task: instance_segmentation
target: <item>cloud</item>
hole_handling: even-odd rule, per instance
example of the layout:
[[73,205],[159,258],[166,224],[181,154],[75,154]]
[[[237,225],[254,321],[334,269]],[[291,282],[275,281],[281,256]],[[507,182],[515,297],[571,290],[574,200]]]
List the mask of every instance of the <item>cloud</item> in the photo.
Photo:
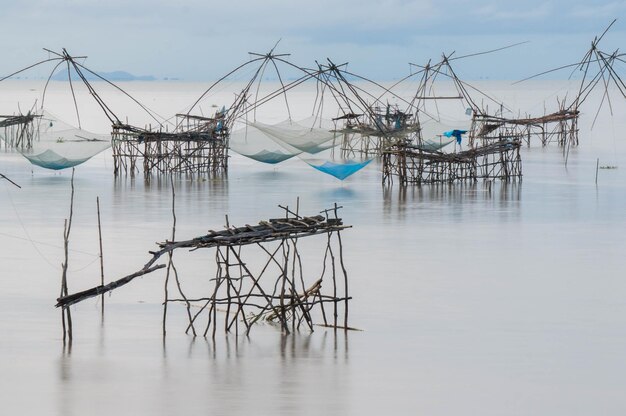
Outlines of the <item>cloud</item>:
[[611,19],[623,15],[626,10],[626,1],[616,1],[604,4],[596,4],[592,6],[586,5],[578,5],[572,8],[570,15],[577,18],[602,18]]
[[[246,60],[248,51],[266,52],[281,38],[277,51],[292,53],[292,61],[304,65],[312,65],[315,59],[322,60],[328,57],[376,72],[375,76],[394,76],[405,71],[407,62],[420,62],[431,57],[437,59],[441,52],[469,53],[498,47],[530,39],[538,39],[530,52],[563,56],[565,42],[573,44],[573,39],[591,39],[602,31],[611,20],[606,18],[625,14],[626,0],[601,1],[592,7],[585,4],[584,0],[528,0],[522,4],[517,1],[473,0],[334,0],[301,1],[267,0],[261,2],[250,0],[211,2],[204,0],[185,0],[179,3],[168,0],[31,0],[27,2],[8,2],[0,15],[0,26],[16,40],[5,46],[4,53],[12,59],[0,61],[0,73],[6,73],[43,58],[41,47],[55,50],[66,47],[70,53],[89,55],[88,66],[103,71],[123,69],[133,73],[194,79],[208,79],[218,77]],[[603,42],[608,42],[616,37],[622,22],[618,22]],[[513,56],[509,67],[526,65],[524,59]],[[571,46],[586,48],[588,41]],[[551,41],[558,38],[563,45],[556,45]]]
[[487,4],[478,8],[471,13],[474,15],[487,20],[495,20],[499,21],[504,20],[527,20],[542,20],[552,15],[554,8],[551,2],[543,2],[534,6],[527,1],[526,7],[521,8],[518,6],[514,7],[510,7],[505,3],[495,3]]

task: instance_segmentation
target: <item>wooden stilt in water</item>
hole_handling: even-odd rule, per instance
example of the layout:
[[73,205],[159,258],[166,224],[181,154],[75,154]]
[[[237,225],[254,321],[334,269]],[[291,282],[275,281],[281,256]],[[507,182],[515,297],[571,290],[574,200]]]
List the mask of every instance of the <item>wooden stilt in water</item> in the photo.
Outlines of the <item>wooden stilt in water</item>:
[[[104,274],[103,251],[102,236],[100,211],[99,196],[96,200],[97,204],[97,214],[98,224],[99,246],[99,257],[100,263],[101,281],[101,285],[104,285]],[[104,320],[104,293],[101,296],[101,316]]]
[[[64,223],[64,261],[62,265],[61,292],[61,297],[68,296],[67,274],[69,255],[69,238],[71,229],[73,214],[74,188],[74,175],[75,171],[72,167],[70,204],[70,212],[69,219],[66,219]],[[69,305],[62,308],[63,336],[63,343],[67,340],[71,343],[73,338],[73,333],[71,313]]]

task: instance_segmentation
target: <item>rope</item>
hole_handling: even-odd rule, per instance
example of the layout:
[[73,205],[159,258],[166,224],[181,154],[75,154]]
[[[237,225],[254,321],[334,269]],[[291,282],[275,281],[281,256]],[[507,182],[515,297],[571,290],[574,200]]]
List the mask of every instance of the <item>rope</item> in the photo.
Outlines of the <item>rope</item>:
[[[61,267],[52,263],[38,248],[37,244],[45,245],[56,248],[62,249],[62,247],[49,243],[40,242],[32,239],[28,231],[21,218],[9,191],[6,184],[4,184],[4,188],[13,209],[16,217],[26,237],[20,237],[0,232],[0,235],[16,239],[18,239],[30,242],[39,257],[53,269],[59,271]],[[76,272],[84,270],[99,260],[99,254],[94,254],[78,250],[69,250],[72,252],[79,253],[94,257],[94,259],[85,265],[76,269],[68,270],[72,272]]]

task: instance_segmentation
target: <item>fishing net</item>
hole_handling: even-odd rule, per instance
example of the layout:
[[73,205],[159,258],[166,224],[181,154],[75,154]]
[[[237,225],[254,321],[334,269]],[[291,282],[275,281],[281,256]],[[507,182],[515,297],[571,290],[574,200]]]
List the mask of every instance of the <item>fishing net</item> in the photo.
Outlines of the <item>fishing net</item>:
[[334,177],[343,180],[365,167],[371,162],[371,158],[364,158],[360,156],[352,158],[335,156],[341,151],[337,147],[343,135],[336,131],[333,121],[310,118],[299,122],[287,121],[272,125],[256,122],[245,124],[241,122],[239,127],[232,130],[230,137],[230,148],[239,154],[263,163],[276,164],[296,156],[317,170]]
[[434,139],[430,139],[422,140],[422,143],[417,146],[419,148],[423,150],[430,151],[437,151],[445,147],[456,140],[453,138],[446,137],[442,135],[442,136]]
[[335,131],[335,124],[330,120],[324,120],[314,117],[296,122],[291,120],[287,120],[274,125],[270,125],[258,122],[251,123],[252,126],[260,130],[267,135],[282,144],[284,143],[302,152],[313,153],[313,154],[335,146],[334,140],[340,134]]
[[234,128],[230,135],[230,148],[237,153],[262,163],[277,164],[303,152],[314,154],[335,146],[334,138],[339,134],[333,131],[334,126],[333,121],[310,118],[297,122],[289,120],[273,125],[258,122],[240,123]]
[[299,154],[298,157],[313,168],[319,171],[334,177],[342,181],[364,168],[373,160],[373,156],[368,156],[363,153],[353,153],[346,155],[338,148],[330,148],[330,149],[314,154],[304,152]]
[[308,164],[317,170],[332,176],[343,181],[345,179],[362,169],[370,163],[372,159],[367,159],[363,161],[358,161],[346,159],[346,160],[335,161],[323,160],[315,160],[307,161]]
[[48,169],[59,170],[79,165],[111,146],[111,135],[96,134],[70,125],[47,112],[43,112],[42,117],[35,121],[35,138],[30,149],[21,151],[21,154],[33,164]]
[[244,125],[230,132],[229,145],[230,149],[241,155],[263,163],[276,164],[291,158],[301,152],[293,147],[289,149],[273,140],[260,130],[252,126],[248,126]]

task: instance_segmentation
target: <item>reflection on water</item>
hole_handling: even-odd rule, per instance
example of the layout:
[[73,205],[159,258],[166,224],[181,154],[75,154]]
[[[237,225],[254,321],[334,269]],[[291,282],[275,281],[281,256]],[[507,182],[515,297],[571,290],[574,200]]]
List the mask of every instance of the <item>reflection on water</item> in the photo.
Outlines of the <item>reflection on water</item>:
[[424,220],[461,222],[470,220],[483,220],[488,216],[497,217],[504,221],[512,221],[521,214],[522,182],[490,181],[481,181],[469,183],[443,184],[427,184],[420,186],[382,186],[383,211],[386,216],[405,219],[417,209]]
[[[57,380],[58,395],[57,414],[72,415],[86,414],[99,415],[110,414],[111,410],[124,413],[132,411],[149,412],[156,415],[167,415],[178,409],[205,409],[214,414],[242,415],[247,414],[312,414],[312,403],[316,413],[347,412],[351,388],[347,370],[349,335],[342,331],[319,330],[312,334],[282,335],[273,328],[268,328],[257,338],[225,336],[214,339],[198,337],[167,337],[162,343],[142,344],[146,348],[140,356],[135,353],[130,361],[119,354],[120,350],[110,344],[95,355],[85,353],[91,346],[82,344],[78,353],[69,346],[63,349],[59,360]],[[105,390],[100,393],[91,390],[99,386]]]
[[[382,187],[378,161],[342,182],[317,172],[298,160],[268,168],[233,156],[227,178],[174,176],[178,237],[191,238],[222,227],[227,214],[231,224],[250,224],[282,214],[277,205],[294,206],[299,197],[300,213],[311,215],[338,203],[345,223],[354,227],[341,233],[351,293],[350,324],[365,331],[345,333],[321,328],[284,337],[273,325],[257,327],[249,338],[218,333],[215,340],[185,336],[186,309],[173,307],[168,315],[168,337],[162,339],[161,326],[164,273],[144,276],[105,297],[106,315],[102,322],[98,299],[73,306],[74,343],[63,348],[59,312],[52,306],[59,290],[63,224],[69,213],[70,173],[33,169],[18,153],[2,153],[2,172],[23,186],[20,190],[0,180],[0,261],[3,279],[0,294],[0,386],[3,414],[113,415],[118,414],[314,414],[361,415],[389,413],[439,415],[466,414],[621,414],[626,370],[626,284],[623,274],[626,245],[626,145],[621,140],[606,141],[613,131],[598,123],[594,141],[586,140],[581,119],[581,146],[570,151],[565,169],[562,148],[523,147],[524,182],[483,182],[415,187]],[[106,281],[121,277],[144,265],[155,243],[172,235],[172,195],[169,177],[113,177],[107,152],[76,168],[74,221],[70,243],[70,292],[99,284],[98,241],[95,202],[100,197]],[[206,278],[215,259],[210,254],[179,263],[192,284],[206,291]],[[303,255],[319,254],[315,241],[301,243]],[[596,159],[619,168],[599,171],[596,185]]]

